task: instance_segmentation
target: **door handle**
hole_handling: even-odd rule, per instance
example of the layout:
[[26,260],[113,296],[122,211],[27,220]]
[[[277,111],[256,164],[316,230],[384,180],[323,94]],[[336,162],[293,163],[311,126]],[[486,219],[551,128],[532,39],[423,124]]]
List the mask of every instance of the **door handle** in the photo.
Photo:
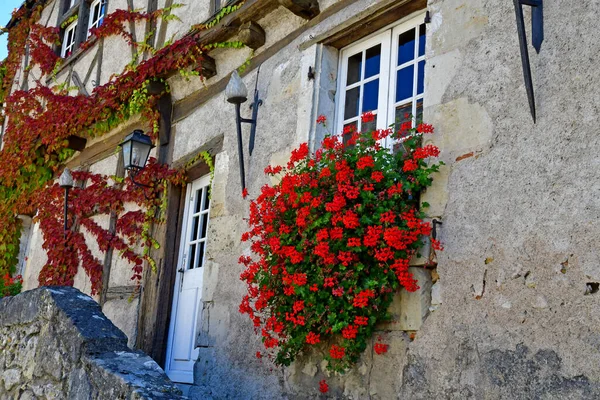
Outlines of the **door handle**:
[[180,275],[180,283],[179,292],[181,292],[183,287],[184,279],[184,274],[185,270],[182,268],[181,267],[178,271],[178,272]]

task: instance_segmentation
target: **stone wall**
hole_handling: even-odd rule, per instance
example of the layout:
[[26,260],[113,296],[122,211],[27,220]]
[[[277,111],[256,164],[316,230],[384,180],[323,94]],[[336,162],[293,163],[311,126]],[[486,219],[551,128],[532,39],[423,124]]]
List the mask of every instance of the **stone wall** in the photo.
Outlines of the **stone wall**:
[[[428,58],[426,70],[425,116],[437,129],[431,141],[440,146],[446,167],[436,178],[435,188],[428,193],[431,217],[442,217],[441,238],[446,249],[438,255],[438,269],[445,302],[429,317],[407,350],[405,367],[394,376],[403,382],[399,394],[401,398],[519,399],[600,398],[600,369],[598,357],[600,321],[597,316],[600,298],[591,285],[600,280],[596,238],[600,233],[597,221],[600,180],[594,169],[599,164],[598,107],[598,30],[593,17],[600,9],[597,1],[574,3],[543,2],[545,38],[539,54],[529,45],[537,109],[537,123],[533,122],[526,98],[513,3],[493,0],[429,0],[432,21],[428,28]],[[530,42],[529,7],[525,7],[526,23]]]
[[180,399],[180,392],[155,362],[142,352],[135,352],[127,348],[127,337],[104,316],[96,302],[76,289],[63,287],[44,287],[25,292],[17,296],[0,300],[0,398],[5,399],[141,399]]

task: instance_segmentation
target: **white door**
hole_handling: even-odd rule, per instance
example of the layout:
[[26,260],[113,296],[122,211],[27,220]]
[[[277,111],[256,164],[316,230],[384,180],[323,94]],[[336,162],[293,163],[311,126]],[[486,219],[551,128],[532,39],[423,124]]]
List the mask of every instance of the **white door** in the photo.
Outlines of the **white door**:
[[175,286],[167,349],[167,356],[165,370],[167,374],[172,381],[184,383],[193,383],[193,367],[198,355],[198,350],[195,345],[197,332],[197,323],[200,317],[203,274],[209,218],[210,200],[210,177],[207,175],[188,185],[186,195],[188,199],[185,207],[177,275]]

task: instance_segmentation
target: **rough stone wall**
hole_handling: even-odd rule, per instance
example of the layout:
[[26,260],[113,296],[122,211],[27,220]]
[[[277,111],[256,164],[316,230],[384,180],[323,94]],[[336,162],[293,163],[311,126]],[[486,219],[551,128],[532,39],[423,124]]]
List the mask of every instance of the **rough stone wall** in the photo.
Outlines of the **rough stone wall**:
[[432,13],[426,75],[426,116],[438,129],[432,141],[439,145],[447,165],[427,199],[432,204],[431,217],[443,217],[441,236],[446,250],[438,254],[438,270],[443,289],[443,305],[429,317],[408,350],[405,367],[396,376],[403,381],[399,396],[403,398],[508,398],[596,398],[600,396],[598,353],[600,321],[597,316],[600,294],[595,293],[600,276],[595,238],[600,232],[597,226],[599,179],[593,168],[599,164],[598,111],[598,34],[593,16],[600,11],[598,2],[563,3],[544,2],[545,39],[539,56],[530,45],[537,110],[537,125],[532,122],[525,91],[512,2],[469,0],[435,0],[428,5]]
[[[431,289],[433,311],[415,334],[385,329],[381,334],[391,348],[385,358],[367,354],[345,377],[329,376],[310,357],[285,370],[274,369],[252,356],[259,344],[247,322],[236,313],[242,286],[237,279],[236,257],[243,249],[237,246],[244,206],[236,191],[237,175],[233,136],[225,136],[224,152],[231,168],[214,179],[227,184],[224,215],[213,223],[209,248],[212,260],[205,277],[206,309],[210,310],[200,338],[202,347],[196,371],[197,393],[219,397],[266,398],[302,398],[318,396],[316,381],[327,377],[331,396],[360,399],[423,398],[596,398],[600,395],[597,334],[600,324],[595,312],[600,302],[598,257],[592,238],[597,237],[598,190],[600,182],[592,171],[598,165],[597,104],[596,40],[594,16],[599,11],[597,2],[570,4],[568,9],[558,3],[544,4],[546,37],[539,56],[531,50],[539,120],[535,126],[530,116],[523,81],[513,6],[511,2],[460,0],[429,1],[432,21],[428,26],[425,116],[438,130],[429,140],[439,146],[446,165],[422,200],[430,202],[429,217],[444,220],[439,232],[446,250],[437,254],[439,280]],[[284,160],[288,147],[306,139],[294,134],[304,122],[299,115],[291,127],[289,118],[304,101],[301,93],[312,92],[304,78],[310,50],[298,51],[299,38],[262,66],[273,74],[268,78],[266,106],[260,110],[257,144],[259,154],[250,161],[251,193],[265,181],[256,173],[269,161]],[[305,37],[325,31],[352,15],[353,5],[306,32]],[[216,105],[198,112],[210,114]],[[366,8],[367,2],[357,2],[356,7]],[[279,86],[275,95],[268,89]]]
[[96,302],[76,289],[63,287],[45,287],[25,292],[17,296],[0,300],[0,399],[75,399],[79,400],[94,399],[180,399],[180,392],[153,360],[142,352],[135,352],[127,348],[127,338],[101,312]]

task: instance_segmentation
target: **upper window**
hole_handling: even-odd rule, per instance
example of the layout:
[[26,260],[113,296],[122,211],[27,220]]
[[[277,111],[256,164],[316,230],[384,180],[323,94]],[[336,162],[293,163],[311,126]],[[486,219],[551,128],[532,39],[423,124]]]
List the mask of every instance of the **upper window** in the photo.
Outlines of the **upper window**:
[[88,28],[87,35],[89,38],[90,34],[90,29],[99,27],[102,23],[104,19],[106,8],[106,4],[104,0],[96,0],[92,2],[90,7],[89,18],[89,23]]
[[210,0],[210,11],[211,15],[213,15],[220,11],[221,7],[221,0]]
[[64,33],[61,53],[61,57],[66,58],[70,56],[75,48],[76,35],[77,29],[77,21],[75,21],[66,27]]
[[[357,130],[383,129],[406,122],[408,116],[413,116],[413,120],[421,120],[423,103],[426,36],[425,32],[424,15],[420,15],[400,24],[370,37],[341,51],[340,65],[338,81],[338,102],[336,122],[336,132],[341,132],[351,127]],[[362,126],[360,114],[371,111],[377,117],[366,126]],[[390,147],[394,144],[390,141],[386,146]]]
[[66,2],[67,8],[66,6],[66,11],[67,11],[73,7],[78,1],[76,0],[67,0]]

